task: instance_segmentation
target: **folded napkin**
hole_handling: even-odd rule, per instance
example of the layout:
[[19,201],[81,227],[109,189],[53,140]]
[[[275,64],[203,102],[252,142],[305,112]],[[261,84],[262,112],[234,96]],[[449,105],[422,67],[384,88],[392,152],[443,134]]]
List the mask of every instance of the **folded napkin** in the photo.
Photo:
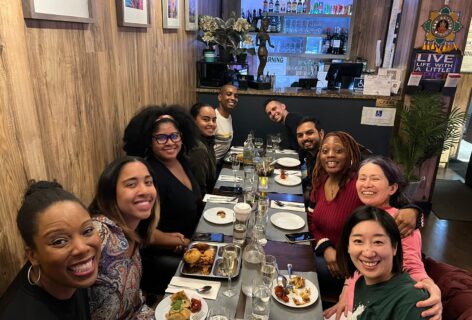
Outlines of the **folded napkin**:
[[279,201],[285,205],[283,206],[279,206],[275,201],[271,201],[271,208],[278,209],[289,210],[294,211],[305,212],[305,207],[303,203],[292,202],[284,201]]
[[242,182],[243,179],[242,178],[237,176],[236,179],[234,176],[228,175],[220,175],[218,178],[219,181],[230,182]]
[[[301,177],[301,175],[302,175],[300,170],[285,170],[286,174]],[[282,170],[279,169],[275,169],[274,172],[275,175],[280,175],[280,171]]]
[[276,150],[275,153],[278,154],[298,154],[295,150],[285,149],[281,150]]
[[234,197],[229,196],[225,196],[209,194],[205,194],[204,199],[203,197],[203,202],[218,203],[232,203],[236,204],[238,202],[238,198],[233,196]]
[[184,277],[180,277],[174,276],[171,280],[168,286],[164,292],[170,293],[174,293],[184,289],[191,290],[187,288],[175,287],[172,285],[177,285],[192,288],[200,288],[206,285],[210,285],[213,287],[210,291],[200,294],[203,298],[207,299],[216,300],[217,296],[218,296],[218,292],[221,286],[221,282],[217,281],[212,281],[196,279]]

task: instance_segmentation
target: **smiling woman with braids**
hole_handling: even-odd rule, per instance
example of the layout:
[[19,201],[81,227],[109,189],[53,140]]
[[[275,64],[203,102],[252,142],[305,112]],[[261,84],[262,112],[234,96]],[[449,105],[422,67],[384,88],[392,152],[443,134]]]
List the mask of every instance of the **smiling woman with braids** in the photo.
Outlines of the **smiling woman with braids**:
[[89,214],[85,208],[75,196],[63,189],[61,185],[55,182],[40,181],[30,185],[25,193],[22,205],[17,215],[17,225],[26,246],[26,254],[29,260],[16,277],[0,301],[0,319],[79,320],[91,319],[86,288],[94,284],[97,277],[98,263],[100,256],[100,239]]
[[[180,262],[182,252],[188,244],[199,220],[203,206],[199,185],[184,157],[184,151],[192,148],[195,144],[198,131],[192,118],[182,107],[176,106],[162,107],[152,106],[141,110],[130,122],[125,131],[124,138],[125,144],[124,148],[127,153],[146,157],[156,177],[156,184],[160,197],[160,218],[158,224],[153,227],[153,232],[142,250],[143,272],[142,288],[147,292],[158,294],[162,294],[177,268]],[[145,228],[152,223],[149,219],[140,224],[140,228]]]
[[[312,191],[310,197],[312,212],[308,216],[310,230],[317,242],[315,247],[317,271],[322,295],[331,296],[337,296],[341,291],[344,281],[341,277],[336,261],[336,249],[344,223],[354,209],[362,205],[356,190],[357,173],[361,157],[358,144],[351,135],[341,131],[327,133],[320,144],[320,149],[313,172]],[[402,209],[403,213],[400,213],[407,222],[404,233],[408,234],[413,231],[416,223],[416,210],[410,209]]]

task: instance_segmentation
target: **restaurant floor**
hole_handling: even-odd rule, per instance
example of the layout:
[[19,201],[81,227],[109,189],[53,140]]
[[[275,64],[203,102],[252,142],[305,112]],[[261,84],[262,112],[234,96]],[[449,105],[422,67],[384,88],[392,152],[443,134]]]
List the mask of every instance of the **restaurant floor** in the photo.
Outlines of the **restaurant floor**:
[[[436,260],[456,266],[472,272],[472,252],[470,249],[470,243],[472,243],[472,222],[447,220],[441,220],[432,212],[425,217],[425,226],[422,230],[423,249],[423,253],[427,256],[431,257]],[[453,171],[447,168],[438,168],[437,179],[460,180],[465,181]]]

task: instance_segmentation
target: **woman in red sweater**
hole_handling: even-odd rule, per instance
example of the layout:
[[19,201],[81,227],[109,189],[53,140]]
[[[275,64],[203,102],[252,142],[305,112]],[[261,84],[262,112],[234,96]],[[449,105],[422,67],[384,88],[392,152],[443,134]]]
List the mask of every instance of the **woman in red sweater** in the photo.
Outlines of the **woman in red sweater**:
[[[356,190],[357,174],[361,157],[358,144],[352,136],[341,131],[327,133],[320,145],[320,149],[313,172],[313,188],[310,196],[311,208],[308,217],[310,231],[316,240],[315,252],[316,256],[316,265],[321,294],[327,296],[337,296],[341,291],[344,282],[340,275],[336,260],[336,249],[345,221],[354,209],[362,205]],[[403,236],[409,235],[414,229],[416,224],[416,209],[403,209],[402,217],[396,219]]]

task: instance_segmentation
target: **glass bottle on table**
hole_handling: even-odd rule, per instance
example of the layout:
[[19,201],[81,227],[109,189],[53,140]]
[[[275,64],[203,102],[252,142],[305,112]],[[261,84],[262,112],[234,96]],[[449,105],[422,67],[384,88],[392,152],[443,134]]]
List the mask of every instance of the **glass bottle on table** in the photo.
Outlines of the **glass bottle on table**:
[[253,281],[257,278],[261,278],[261,269],[265,256],[264,251],[262,247],[252,235],[250,242],[244,249],[242,258],[243,264],[242,263],[241,278],[242,290],[245,295],[252,298]]
[[250,132],[245,142],[244,141],[243,152],[243,166],[253,166],[253,160],[255,148],[253,140],[253,136],[251,132]]

